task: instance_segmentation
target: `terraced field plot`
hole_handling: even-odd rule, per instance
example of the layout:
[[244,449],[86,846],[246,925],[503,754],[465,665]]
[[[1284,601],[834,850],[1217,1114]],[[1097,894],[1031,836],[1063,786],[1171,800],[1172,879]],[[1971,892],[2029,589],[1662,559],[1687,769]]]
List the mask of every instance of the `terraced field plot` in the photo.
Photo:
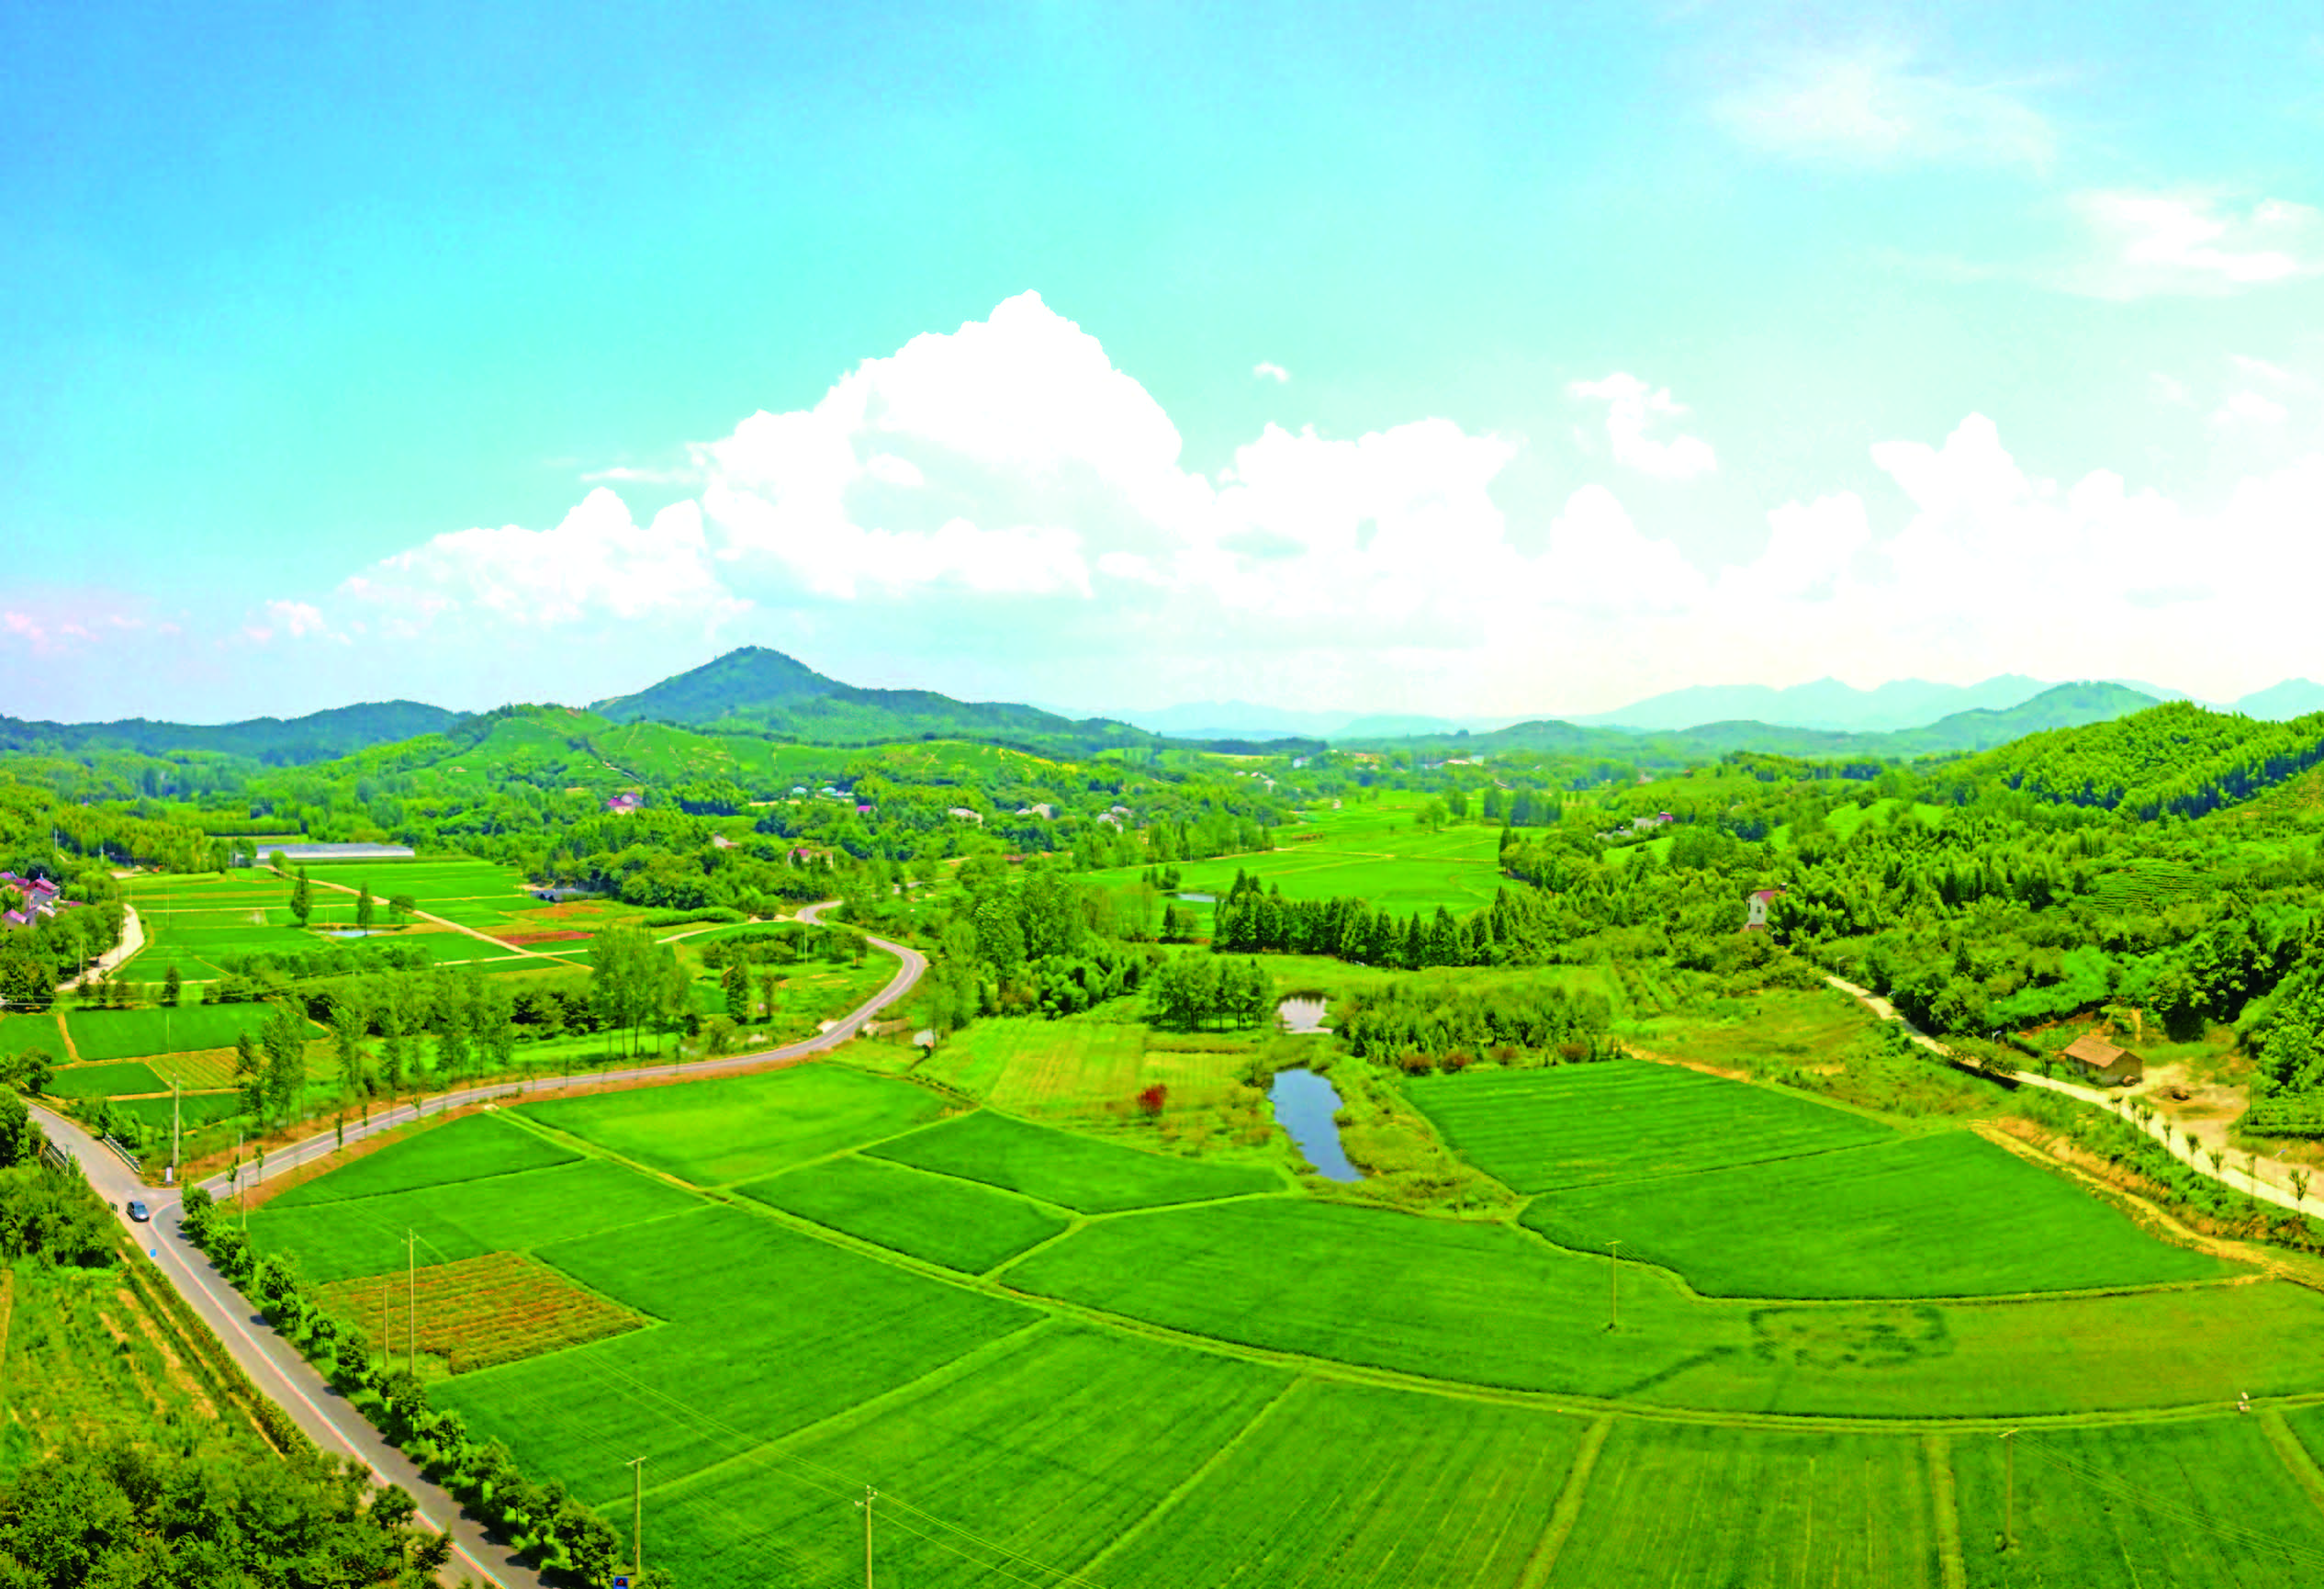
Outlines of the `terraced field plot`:
[[1179,1585],[1247,1581],[1284,1586],[1393,1585],[1420,1589],[1454,1584],[1517,1584],[1539,1548],[1586,1426],[1578,1419],[1488,1403],[1451,1406],[1434,1398],[1371,1387],[1305,1382],[1262,1417],[1243,1440],[1171,1509],[1128,1540],[1093,1575],[1118,1589],[1175,1589]]
[[758,1178],[900,1132],[938,1116],[946,1105],[938,1095],[912,1084],[825,1065],[809,1065],[752,1075],[687,1083],[683,1086],[527,1104],[529,1116],[622,1155],[702,1186],[719,1186]]
[[865,1150],[872,1156],[1003,1188],[1087,1214],[1283,1190],[1285,1180],[1263,1167],[1194,1162],[1151,1154],[980,1110]]
[[[1421,802],[1417,799],[1308,813],[1303,823],[1275,830],[1275,850],[1178,864],[1182,892],[1224,896],[1240,870],[1293,899],[1363,898],[1377,908],[1406,914],[1445,907],[1459,914],[1489,903],[1501,882],[1497,866],[1499,828],[1481,824],[1454,826],[1432,832],[1419,828],[1412,819]],[[1093,880],[1114,885],[1136,884],[1143,868],[1127,868],[1093,874]]]
[[1502,1225],[1450,1223],[1392,1212],[1283,1198],[1219,1204],[1095,1223],[1005,1271],[1011,1287],[1189,1331],[1271,1348],[1475,1383],[1613,1396],[1678,1371],[1716,1346],[1739,1356],[1748,1347],[1748,1323],[1739,1313],[1705,1317],[1668,1279],[1643,1270],[1622,1296],[1622,1335],[1609,1340],[1607,1265],[1550,1248]]
[[926,1174],[874,1159],[848,1156],[739,1187],[742,1195],[861,1239],[967,1273],[979,1274],[1067,1229],[1067,1221],[1016,1196],[951,1178]]
[[[242,1031],[257,1032],[271,1012],[264,1004],[202,1005],[120,1011],[72,1010],[63,1017],[75,1050],[83,1061],[110,1061],[231,1048]],[[309,1036],[320,1037],[322,1030],[309,1024]]]
[[1141,1026],[1029,1019],[1002,1019],[978,1021],[949,1038],[917,1070],[1017,1112],[1036,1113],[1050,1106],[1128,1099],[1137,1094],[1147,1031]]
[[2324,1297],[2284,1282],[1988,1304],[1785,1305],[1695,1301],[1659,1269],[1622,1267],[1619,1333],[1610,1333],[1610,1265],[1541,1244],[1521,1232],[1285,1198],[1247,1200],[1094,1223],[1003,1271],[1010,1287],[1229,1341],[1450,1381],[1737,1411],[1883,1416],[2083,1412],[2324,1387],[2324,1367],[2301,1344],[2324,1328]]
[[54,1059],[62,1059],[65,1052],[62,1034],[53,1013],[0,1015],[0,1054],[11,1054],[39,1050],[47,1053]]
[[433,1189],[578,1162],[580,1155],[567,1147],[507,1121],[495,1113],[477,1113],[426,1129],[384,1149],[357,1159],[322,1178],[295,1187],[272,1199],[269,1206],[279,1211]]
[[612,1230],[696,1208],[690,1194],[608,1162],[587,1162],[493,1178],[488,1195],[476,1195],[464,1184],[333,1201],[327,1200],[328,1176],[298,1189],[316,1189],[315,1199],[294,1204],[279,1199],[249,1216],[250,1238],[263,1251],[295,1251],[307,1279],[326,1281],[382,1273],[407,1262],[406,1233],[416,1234],[419,1257],[443,1263],[504,1250],[534,1250],[545,1243]]
[[166,1086],[150,1066],[140,1063],[126,1062],[63,1067],[54,1071],[46,1091],[54,1097],[78,1099],[166,1091]]
[[[176,1122],[185,1131],[228,1120],[241,1112],[241,1099],[238,1092],[185,1092],[174,1102]],[[173,1099],[163,1096],[150,1098],[131,1098],[116,1101],[116,1108],[128,1111],[151,1127],[165,1131],[173,1124]]]
[[2198,1422],[2029,1430],[2016,1436],[2015,1548],[2001,1550],[2007,1468],[1997,1432],[1950,1438],[1968,1583],[1976,1589],[2013,1589],[2039,1584],[2170,1585],[2176,1589],[2243,1589],[2249,1585],[2308,1583],[2324,1577],[2324,1517],[2272,1447],[2260,1416],[2229,1417]]
[[646,1324],[637,1314],[573,1285],[551,1270],[516,1253],[495,1253],[399,1273],[339,1281],[320,1289],[324,1302],[341,1316],[379,1325],[374,1341],[388,1358],[412,1351],[443,1360],[451,1374],[472,1372],[627,1333]]
[[1018,1115],[1061,1121],[1124,1104],[1157,1082],[1183,1104],[1213,1096],[1231,1085],[1249,1058],[1253,1044],[1228,1034],[1162,1037],[1135,1023],[1002,1018],[981,1020],[949,1038],[913,1072],[982,1099]]
[[[1110,1332],[1056,1325],[1009,1339],[973,1361],[973,1372],[941,1370],[902,1399],[842,1425],[648,1495],[663,1533],[689,1562],[688,1583],[708,1589],[752,1589],[768,1583],[840,1583],[861,1567],[861,1524],[837,1475],[880,1475],[876,1558],[880,1582],[947,1589],[978,1589],[993,1583],[1055,1582],[1042,1568],[1078,1572],[1148,1518],[1215,1453],[1236,1438],[1291,1382],[1283,1371]],[[1108,1562],[1089,1580],[1112,1586],[1132,1582]],[[1210,1583],[1207,1572],[1176,1582]]]
[[1970,1133],[1959,1132],[1640,1182],[1629,1181],[1544,1193],[1527,1209],[1522,1223],[1564,1246],[1601,1252],[1619,1238],[1624,1257],[1668,1267],[1707,1295],[1775,1297],[1931,1297],[2004,1294],[2217,1279],[2233,1271],[2217,1257],[2164,1244],[2079,1189]]
[[1895,1133],[1879,1122],[1768,1088],[1737,1083],[1674,1066],[1619,1060],[1526,1071],[1473,1071],[1460,1075],[1415,1077],[1409,1095],[1461,1155],[1522,1193],[1654,1178],[1792,1156],[1893,1139]]
[[[1617,1419],[1599,1457],[1576,1525],[1557,1555],[1550,1589],[1600,1589],[1606,1585],[1651,1582],[1659,1589],[1728,1589],[1732,1585],[1847,1585],[1851,1589],[1937,1589],[1943,1581],[1924,1443],[1913,1437],[1773,1432]],[[2053,1577],[2054,1584],[2085,1581]]]
[[848,1410],[1039,1321],[1037,1310],[904,1272],[740,1211],[698,1207],[671,1220],[637,1224],[539,1249],[535,1256],[596,1291],[666,1321],[661,1327],[455,1381],[441,1394],[476,1426],[505,1438],[526,1471],[562,1475],[577,1493],[597,1503],[630,1495],[629,1459],[644,1453],[657,1482],[671,1481]]

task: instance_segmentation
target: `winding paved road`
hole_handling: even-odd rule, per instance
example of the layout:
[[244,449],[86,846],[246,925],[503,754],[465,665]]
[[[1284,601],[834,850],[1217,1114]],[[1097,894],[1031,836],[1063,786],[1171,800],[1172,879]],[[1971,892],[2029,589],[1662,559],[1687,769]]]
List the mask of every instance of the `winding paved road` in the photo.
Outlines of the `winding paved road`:
[[[182,1234],[180,1200],[174,1189],[150,1187],[118,1157],[72,1122],[35,1104],[32,1115],[50,1138],[71,1151],[122,1224],[143,1242],[159,1268],[253,1379],[324,1451],[360,1459],[381,1482],[398,1484],[418,1499],[421,1522],[453,1538],[452,1583],[472,1578],[507,1589],[540,1589],[541,1575],[491,1538],[454,1496],[426,1478],[299,1355]],[[602,1072],[589,1078],[591,1088],[708,1076],[801,1063],[843,1045],[880,1012],[907,994],[927,969],[926,958],[906,945],[870,937],[871,945],[899,958],[899,971],[880,992],[822,1034],[785,1046],[687,1064],[673,1063]],[[351,1143],[410,1121],[422,1113],[536,1091],[530,1082],[473,1087],[389,1110],[346,1132]],[[271,1178],[338,1150],[336,1133],[323,1133],[266,1158],[264,1178]],[[151,1224],[130,1224],[123,1207],[132,1198],[150,1204]],[[799,918],[814,924],[835,901],[803,908]],[[216,1196],[229,1190],[229,1178],[220,1175],[204,1183]]]

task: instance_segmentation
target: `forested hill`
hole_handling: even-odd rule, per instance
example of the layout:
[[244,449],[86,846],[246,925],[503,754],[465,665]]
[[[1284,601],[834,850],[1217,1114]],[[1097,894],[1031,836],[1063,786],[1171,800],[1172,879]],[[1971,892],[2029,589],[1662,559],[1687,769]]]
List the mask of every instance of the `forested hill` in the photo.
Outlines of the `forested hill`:
[[376,745],[447,731],[466,715],[406,699],[334,708],[287,720],[268,716],[221,725],[190,725],[143,719],[71,725],[0,716],[0,750],[45,755],[78,756],[98,751],[129,751],[150,756],[198,752],[240,757],[271,765],[295,765],[338,757]]
[[1972,770],[2050,802],[2114,809],[2142,818],[2166,815],[2195,817],[2239,802],[2324,761],[2324,711],[2280,723],[2261,723],[2241,716],[2211,713],[2187,703],[2173,703],[2100,725],[2033,735],[1981,758]]
[[2154,698],[2120,685],[2102,682],[2060,684],[2010,709],[1962,711],[1922,727],[1880,733],[1851,733],[1772,726],[1750,721],[1711,723],[1675,732],[1641,733],[1548,720],[1522,723],[1486,734],[1364,742],[1383,747],[1454,750],[1465,754],[1521,749],[1546,754],[1631,759],[1655,764],[1681,765],[1746,752],[1819,760],[1880,761],[1987,749],[2035,733],[2119,718],[2158,704]]
[[1171,741],[1125,723],[1101,717],[1077,721],[1023,704],[965,702],[930,691],[859,688],[831,680],[782,653],[760,648],[744,648],[634,694],[599,702],[591,710],[616,722],[661,721],[692,727],[758,733],[817,743],[863,744],[937,737],[982,739],[1083,754],[1120,747],[1165,745]]

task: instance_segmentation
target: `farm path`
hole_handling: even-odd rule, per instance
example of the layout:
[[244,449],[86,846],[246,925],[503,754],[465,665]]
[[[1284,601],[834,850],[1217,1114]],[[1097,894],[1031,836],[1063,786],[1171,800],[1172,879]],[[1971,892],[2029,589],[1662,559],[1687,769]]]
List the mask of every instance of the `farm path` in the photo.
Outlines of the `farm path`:
[[481,1581],[509,1589],[533,1589],[544,1582],[538,1573],[488,1538],[455,1498],[425,1478],[402,1452],[389,1444],[286,1343],[179,1233],[176,1200],[154,1206],[152,1223],[142,1227],[129,1222],[123,1205],[131,1199],[153,1200],[153,1194],[129,1166],[75,1125],[35,1104],[31,1112],[49,1139],[70,1151],[121,1225],[145,1245],[161,1273],[184,1298],[264,1394],[275,1402],[324,1453],[355,1457],[381,1484],[398,1484],[418,1501],[420,1521],[453,1538],[454,1552],[445,1583]]
[[[427,1481],[399,1449],[385,1442],[256,1312],[182,1235],[180,1199],[173,1189],[154,1189],[79,1127],[35,1105],[32,1113],[51,1139],[70,1148],[118,1219],[128,1225],[122,1205],[133,1197],[149,1202],[152,1223],[136,1234],[145,1240],[161,1272],[195,1309],[260,1388],[326,1450],[355,1454],[384,1482],[399,1484],[420,1501],[422,1516],[441,1532],[449,1525],[459,1571],[506,1589],[537,1589],[541,1576],[488,1538],[449,1493]],[[842,1046],[884,1009],[907,995],[928,967],[926,958],[911,947],[867,935],[869,943],[897,957],[900,969],[881,991],[822,1034],[792,1044],[690,1064],[673,1063],[603,1072],[590,1079],[593,1089],[796,1065]],[[336,1151],[338,1133],[326,1131],[266,1158],[264,1179],[280,1175]],[[437,1111],[544,1089],[528,1081],[456,1089],[435,1098]],[[351,1143],[417,1120],[426,1109],[426,1099],[390,1110],[345,1133]],[[812,925],[840,902],[834,900],[803,907],[797,917]],[[205,1185],[216,1196],[230,1190],[230,1178],[219,1175]]]
[[[2224,1150],[2229,1121],[2174,1121],[2160,1113],[2149,1121],[2114,1110],[2116,1099],[2098,1090],[2022,1071],[2014,1078],[2020,1084],[2049,1090],[2114,1114],[2154,1139],[2197,1173],[2233,1189],[2300,1214],[2311,1213],[2310,1200],[2291,1189],[2290,1176],[2309,1167],[2259,1155],[2248,1167],[2239,1163],[2240,1155],[2227,1155],[2224,1168],[2215,1168],[2204,1161],[2206,1148]],[[1889,1001],[1828,973],[1824,979],[1831,986],[1853,997],[1881,1020],[1899,1022],[1914,1042],[1965,1070],[1979,1068],[1906,1020]],[[2124,1096],[2134,1096],[2139,1089],[2129,1089]]]
[[95,966],[59,985],[60,992],[79,988],[93,978],[103,978],[145,948],[145,938],[140,918],[134,907],[125,905],[122,935],[118,945],[100,955]]
[[[540,952],[526,945],[511,943],[496,938],[479,930],[415,907],[412,913],[415,917],[492,945],[498,950],[514,951],[519,956],[543,960],[568,966],[577,963],[562,955]],[[359,896],[362,889],[325,879],[309,878],[310,885],[332,890],[354,896]]]

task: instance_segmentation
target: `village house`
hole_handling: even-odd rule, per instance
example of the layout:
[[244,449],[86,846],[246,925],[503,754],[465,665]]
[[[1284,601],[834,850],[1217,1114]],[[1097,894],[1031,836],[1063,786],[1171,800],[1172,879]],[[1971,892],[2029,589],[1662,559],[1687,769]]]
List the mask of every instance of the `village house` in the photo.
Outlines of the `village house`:
[[2082,1079],[2094,1085],[2112,1087],[2135,1086],[2143,1079],[2143,1066],[2139,1056],[2105,1040],[2092,1032],[2078,1038],[2062,1052],[2062,1057],[2074,1064],[2082,1073]]
[[46,879],[27,879],[11,873],[0,873],[0,899],[14,898],[16,904],[0,914],[0,925],[10,927],[29,926],[39,920],[53,918],[60,910],[79,908],[79,902],[62,898],[60,886]]
[[644,804],[642,797],[638,794],[625,792],[612,796],[604,802],[604,808],[609,814],[623,816],[633,814],[641,809]]
[[1744,930],[1767,930],[1768,927],[1768,917],[1772,901],[1784,894],[1785,890],[1779,888],[1768,888],[1755,891],[1748,896],[1746,903],[1746,920]]

